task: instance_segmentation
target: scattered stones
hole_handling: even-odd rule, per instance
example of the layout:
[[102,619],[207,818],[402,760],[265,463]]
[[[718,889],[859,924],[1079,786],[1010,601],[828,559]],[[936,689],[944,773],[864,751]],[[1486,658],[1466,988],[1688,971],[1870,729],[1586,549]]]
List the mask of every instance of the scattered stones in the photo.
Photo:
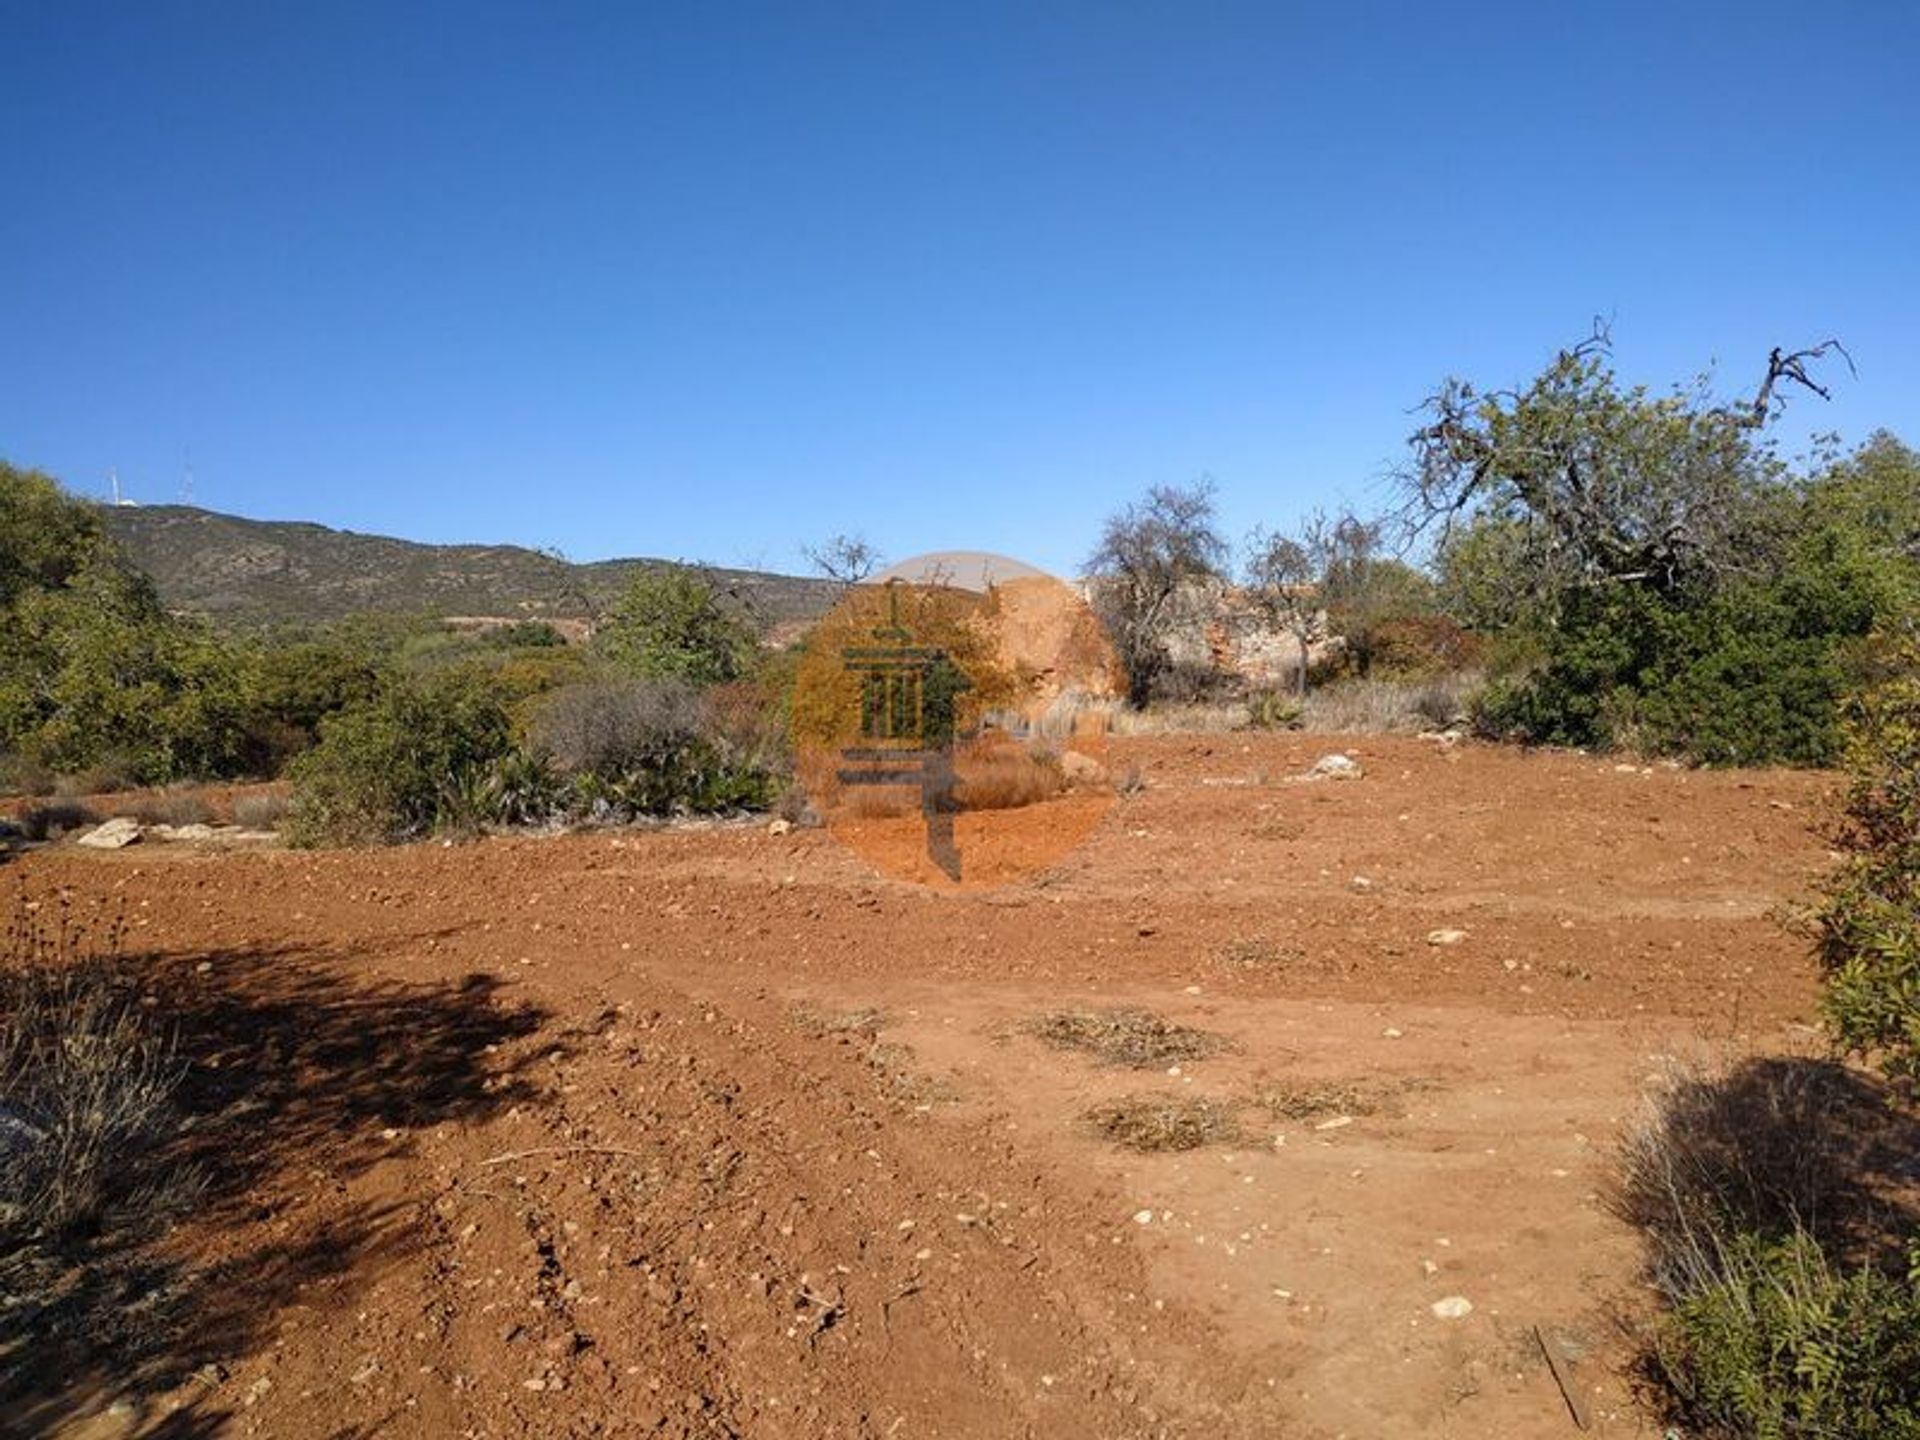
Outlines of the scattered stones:
[[1137,1211],[1132,1218],[1137,1225],[1146,1226],[1152,1223],[1155,1214],[1150,1208]]
[[87,847],[110,850],[119,849],[139,841],[142,835],[142,827],[140,822],[130,817],[116,817],[105,822],[77,839],[76,844]]
[[202,823],[193,823],[178,826],[161,824],[149,827],[146,832],[154,838],[168,842],[201,842],[213,839],[219,832],[214,826]]
[[1427,943],[1432,946],[1441,947],[1457,945],[1468,939],[1468,931],[1447,927],[1428,932]]
[[1460,1319],[1471,1313],[1474,1308],[1470,1300],[1463,1296],[1456,1295],[1446,1297],[1433,1303],[1430,1308],[1433,1315],[1441,1319]]

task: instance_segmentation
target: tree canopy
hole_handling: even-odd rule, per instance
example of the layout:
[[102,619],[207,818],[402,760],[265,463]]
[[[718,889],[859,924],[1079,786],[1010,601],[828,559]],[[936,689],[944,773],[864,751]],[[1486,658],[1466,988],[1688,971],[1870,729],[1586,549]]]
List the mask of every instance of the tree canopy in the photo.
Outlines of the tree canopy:
[[1228,548],[1217,527],[1213,484],[1205,481],[1189,486],[1154,485],[1140,501],[1109,517],[1085,569],[1093,580],[1092,603],[1127,674],[1129,701],[1143,706],[1169,663],[1167,634],[1175,600],[1187,583],[1219,576],[1228,559]]
[[754,635],[745,620],[727,604],[716,587],[694,570],[676,567],[645,572],[636,578],[615,606],[595,640],[599,649],[615,666],[635,678],[680,680],[699,687],[740,679],[749,670],[755,650]]

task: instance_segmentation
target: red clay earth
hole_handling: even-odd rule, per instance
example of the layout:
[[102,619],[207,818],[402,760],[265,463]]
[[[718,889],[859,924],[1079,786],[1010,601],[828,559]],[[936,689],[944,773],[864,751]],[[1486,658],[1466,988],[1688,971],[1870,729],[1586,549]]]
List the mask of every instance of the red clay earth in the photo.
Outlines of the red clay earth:
[[[1808,947],[1780,923],[1830,861],[1817,831],[1836,786],[1831,775],[1644,769],[1589,757],[1360,737],[1361,781],[1289,782],[1335,743],[1323,736],[1116,739],[1113,759],[1147,778],[1062,865],[1002,890],[948,892],[883,878],[824,833],[733,826],[333,853],[45,849],[9,867],[30,893],[125,907],[139,964],[186,1008],[194,1074],[252,1128],[170,1248],[178,1292],[197,1297],[162,1366],[40,1378],[46,1399],[15,1426],[70,1435],[485,1436],[1563,1437],[1576,1433],[1532,1327],[1562,1334],[1597,1435],[1658,1434],[1631,1398],[1623,1322],[1647,1311],[1635,1239],[1604,1207],[1611,1146],[1665,1057],[1815,1047]],[[1148,1156],[1117,1148],[1081,1118],[1098,1101],[1141,1092],[1242,1099],[1262,1084],[1350,1083],[1382,1103],[1292,1121],[1252,1109],[1236,1143]],[[1142,1074],[1046,1047],[1021,1027],[1051,1009],[1136,1004],[1227,1038],[1219,1054]],[[1458,1295],[1472,1312],[1446,1320],[1431,1307]]]

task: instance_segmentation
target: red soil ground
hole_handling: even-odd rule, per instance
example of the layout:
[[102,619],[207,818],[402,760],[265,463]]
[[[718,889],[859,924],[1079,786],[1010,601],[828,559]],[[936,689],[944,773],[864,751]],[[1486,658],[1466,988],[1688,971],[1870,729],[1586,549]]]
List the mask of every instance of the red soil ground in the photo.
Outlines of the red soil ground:
[[[823,832],[726,827],[339,853],[44,850],[9,867],[32,893],[124,905],[138,962],[196,1012],[183,1032],[201,1091],[239,1109],[255,1138],[175,1239],[176,1283],[197,1298],[164,1366],[41,1377],[47,1401],[16,1424],[71,1435],[550,1436],[1560,1437],[1575,1433],[1532,1327],[1564,1333],[1598,1435],[1658,1434],[1631,1398],[1621,1320],[1645,1312],[1635,1239],[1604,1207],[1610,1147],[1664,1056],[1815,1046],[1807,946],[1779,923],[1829,861],[1817,830],[1836,783],[1827,775],[1641,770],[1591,758],[1364,737],[1347,747],[1368,769],[1359,782],[1283,783],[1333,746],[1324,736],[1116,739],[1148,779],[1055,868],[1002,889],[939,891],[885,879]],[[1388,1099],[1344,1126],[1274,1119],[1233,1144],[1152,1156],[1117,1149],[1080,1119],[1095,1102],[1140,1091],[1238,1098],[1264,1083],[1353,1082]],[[1050,1009],[1142,1004],[1232,1042],[1220,1055],[1141,1075],[1047,1048],[1020,1027]],[[1449,1295],[1472,1301],[1464,1319],[1434,1315]]]

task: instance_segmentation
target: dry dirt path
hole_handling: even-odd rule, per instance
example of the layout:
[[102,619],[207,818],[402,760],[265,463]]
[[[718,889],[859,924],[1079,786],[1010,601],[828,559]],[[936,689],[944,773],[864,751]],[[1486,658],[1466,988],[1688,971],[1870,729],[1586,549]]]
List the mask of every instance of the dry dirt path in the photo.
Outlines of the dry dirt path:
[[[1532,1337],[1535,1324],[1566,1334],[1600,1434],[1639,1435],[1613,1318],[1639,1305],[1633,1242],[1600,1204],[1608,1148],[1661,1055],[1730,1046],[1805,1047],[1814,985],[1803,947],[1777,921],[1828,862],[1814,828],[1834,782],[1824,775],[1624,770],[1591,758],[1359,738],[1361,782],[1284,784],[1332,744],[1321,738],[1216,736],[1117,741],[1150,781],[1061,866],[1016,887],[949,895],[881,879],[822,834],[727,828],[333,854],[41,853],[14,867],[28,887],[125,904],[141,962],[206,995],[195,1082],[222,1101],[263,1094],[254,1162],[186,1231],[179,1262],[202,1300],[170,1354],[220,1363],[205,1379],[168,1387],[166,1366],[81,1380],[31,1421],[95,1402],[68,1433],[201,1435],[1562,1436],[1576,1433]],[[1139,1004],[1230,1041],[1223,1053],[1138,1073],[1048,1048],[1020,1028],[1042,1012]],[[1094,1103],[1141,1091],[1239,1102],[1245,1138],[1175,1155],[1119,1150],[1081,1120]],[[1245,1103],[1277,1087],[1328,1102],[1293,1119]],[[1441,1320],[1431,1305],[1456,1295],[1472,1312]]]

